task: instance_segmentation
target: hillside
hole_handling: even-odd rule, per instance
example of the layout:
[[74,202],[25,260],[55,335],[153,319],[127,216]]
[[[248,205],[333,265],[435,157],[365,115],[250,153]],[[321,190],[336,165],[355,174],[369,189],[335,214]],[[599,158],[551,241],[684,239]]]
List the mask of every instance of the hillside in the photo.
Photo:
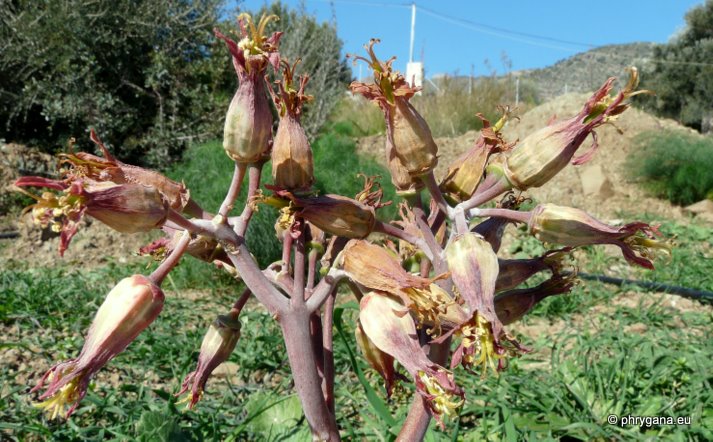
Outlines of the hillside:
[[570,57],[545,68],[512,72],[533,85],[541,101],[547,101],[566,92],[575,93],[596,90],[609,76],[616,76],[626,78],[623,74],[624,69],[629,66],[637,66],[642,70],[653,53],[654,43],[632,43],[625,44],[602,46]]

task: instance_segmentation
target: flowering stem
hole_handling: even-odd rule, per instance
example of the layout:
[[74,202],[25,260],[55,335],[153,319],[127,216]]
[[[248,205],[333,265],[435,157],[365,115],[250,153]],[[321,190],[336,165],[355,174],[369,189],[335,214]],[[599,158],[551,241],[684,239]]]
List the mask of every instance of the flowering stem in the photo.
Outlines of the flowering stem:
[[169,209],[169,213],[168,220],[172,222],[180,228],[196,234],[202,234],[212,236],[214,236],[212,230],[204,226],[196,224],[187,219],[181,214],[173,209]]
[[271,314],[276,315],[287,310],[288,305],[287,300],[269,281],[263,274],[243,242],[242,241],[236,244],[227,244],[226,251],[231,262],[238,271],[245,283]]
[[228,214],[232,209],[236,199],[239,194],[241,187],[241,185],[245,175],[247,166],[245,163],[240,163],[236,162],[233,176],[227,193],[224,200],[219,208],[218,215],[221,222],[226,222]]
[[252,216],[254,212],[251,200],[256,194],[259,189],[262,169],[264,162],[253,163],[248,166],[248,191],[246,199],[246,203],[240,216],[230,220],[235,222],[233,223],[235,232],[240,236],[244,236]]
[[289,231],[284,231],[282,235],[282,241],[283,245],[282,250],[282,255],[283,269],[289,273],[291,266],[291,256],[293,239]]
[[308,253],[307,281],[306,284],[305,299],[308,299],[312,294],[314,288],[316,273],[316,266],[318,258],[318,251],[313,249]]
[[[299,226],[300,232],[295,242],[294,275],[293,277],[294,281],[293,290],[291,300],[291,304],[296,305],[304,305],[305,301],[305,271],[306,265],[305,242],[305,234],[304,223],[300,222]],[[286,234],[291,238],[289,233]]]
[[493,199],[504,192],[508,190],[512,187],[504,177],[487,177],[485,180],[471,198],[463,202],[458,205],[464,212],[481,205]]
[[327,406],[333,415],[335,411],[334,390],[334,366],[333,343],[333,314],[336,296],[336,285],[326,300],[324,311],[323,322],[323,338],[322,342],[324,358],[323,369],[323,375],[322,388]]
[[433,253],[431,249],[422,238],[417,237],[387,223],[377,220],[375,226],[374,231],[381,232],[408,242],[420,248],[428,258],[429,260],[433,260]]
[[296,390],[301,402],[305,416],[310,426],[315,440],[326,441],[338,441],[340,438],[334,415],[330,412],[323,395],[321,380],[318,373],[310,332],[310,312],[296,305],[284,315],[278,317],[282,330]]
[[433,171],[426,175],[421,177],[421,179],[426,186],[431,196],[436,203],[440,211],[449,216],[452,209],[451,209],[444,197],[436,181]]
[[183,210],[186,213],[196,218],[211,219],[214,217],[211,213],[205,211],[193,198],[189,198],[188,202]]
[[477,209],[470,212],[475,216],[482,217],[493,217],[504,218],[516,222],[520,222],[525,223],[529,222],[531,216],[531,212],[527,211],[527,212],[505,209],[492,208],[488,209]]
[[241,295],[236,301],[233,306],[231,310],[240,313],[249,299],[252,294],[251,290],[248,288],[246,288]]
[[179,262],[189,243],[191,238],[188,231],[184,231],[176,246],[158,267],[149,277],[156,285],[160,286],[163,280]]

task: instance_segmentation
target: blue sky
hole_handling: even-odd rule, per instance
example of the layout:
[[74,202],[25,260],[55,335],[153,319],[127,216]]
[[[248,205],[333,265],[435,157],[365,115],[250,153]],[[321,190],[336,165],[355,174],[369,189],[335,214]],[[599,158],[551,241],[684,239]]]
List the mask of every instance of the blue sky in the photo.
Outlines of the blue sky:
[[[485,60],[489,60],[490,66],[499,72],[503,72],[502,54],[506,54],[515,70],[543,67],[593,47],[610,44],[636,42],[665,42],[685,25],[684,13],[704,0],[600,0],[596,1],[510,0],[481,1],[477,0],[421,0],[416,2],[416,28],[414,50],[414,61],[424,60],[426,76],[443,73],[468,75],[473,70],[476,76],[489,73]],[[344,52],[364,54],[362,47],[372,37],[380,38],[382,42],[377,47],[377,53],[382,59],[396,54],[395,68],[404,72],[409,55],[411,1],[367,0],[305,0],[306,11],[321,21],[329,21],[335,13],[339,35],[344,43]],[[244,0],[240,9],[253,11],[270,2],[263,0]],[[297,9],[300,0],[283,0],[284,4]],[[359,72],[358,66],[354,71],[356,77]]]

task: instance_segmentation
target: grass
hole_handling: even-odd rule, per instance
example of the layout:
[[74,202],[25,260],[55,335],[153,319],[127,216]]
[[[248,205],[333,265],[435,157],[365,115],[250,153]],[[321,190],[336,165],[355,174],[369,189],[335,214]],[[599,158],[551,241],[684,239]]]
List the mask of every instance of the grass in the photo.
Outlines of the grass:
[[[112,266],[89,271],[0,269],[0,291],[3,295],[0,318],[4,339],[0,400],[0,432],[2,440],[151,440],[308,440],[308,431],[291,388],[287,362],[276,323],[261,307],[250,303],[243,315],[243,335],[230,361],[237,365],[234,374],[210,380],[205,396],[194,411],[184,411],[173,398],[184,375],[193,369],[205,326],[233,301],[238,288],[229,289],[219,279],[198,293],[193,280],[174,274],[175,288],[167,285],[167,301],[160,318],[123,353],[102,370],[73,418],[65,424],[46,421],[30,404],[31,397],[25,393],[51,362],[76,356],[83,334],[106,293],[117,280],[140,269]],[[710,374],[713,370],[713,343],[710,339],[712,310],[690,301],[687,308],[672,308],[663,295],[643,294],[632,298],[628,289],[619,290],[600,284],[584,283],[568,296],[545,300],[525,321],[510,328],[532,352],[512,361],[504,374],[483,379],[456,369],[456,377],[469,396],[457,423],[450,421],[446,431],[430,428],[427,440],[653,440],[711,440],[713,393]],[[405,416],[413,387],[402,383],[388,402],[379,378],[356,353],[352,326],[358,310],[354,301],[339,306],[340,326],[335,337],[338,414],[346,439],[392,440]],[[661,272],[656,278],[675,278],[677,285],[710,288],[710,247],[703,246],[700,238],[713,236],[713,229],[667,223],[661,229],[677,236],[678,245],[672,263],[658,262]],[[691,426],[619,427],[606,424],[607,415],[691,416]],[[590,250],[584,254],[588,271],[607,269],[622,259]],[[527,237],[512,247],[528,253],[537,251]]]
[[676,204],[686,205],[694,203],[707,197],[713,199],[713,137],[703,137],[686,134],[679,132],[670,132],[662,133],[658,131],[639,135],[636,141],[638,148],[629,161],[629,167],[633,170],[635,175],[643,181],[644,186],[657,196],[665,198]]

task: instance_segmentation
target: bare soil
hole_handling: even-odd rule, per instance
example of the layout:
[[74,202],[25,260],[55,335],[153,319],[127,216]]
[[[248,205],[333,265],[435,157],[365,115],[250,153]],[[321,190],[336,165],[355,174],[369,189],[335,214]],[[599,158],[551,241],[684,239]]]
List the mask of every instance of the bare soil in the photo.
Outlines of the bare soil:
[[[118,233],[99,222],[86,218],[62,259],[58,254],[59,237],[47,229],[43,230],[32,223],[29,214],[22,215],[20,207],[10,207],[0,214],[0,232],[18,232],[20,236],[14,239],[0,239],[0,264],[6,265],[11,263],[25,265],[29,267],[43,267],[61,265],[81,266],[86,269],[111,262],[126,263],[136,259],[135,255],[139,248],[150,241],[151,236],[146,234],[127,235]],[[54,157],[22,145],[10,143],[0,145],[0,201],[6,200],[19,192],[12,184],[19,177],[25,175],[35,175],[47,177],[56,177],[58,164]]]

